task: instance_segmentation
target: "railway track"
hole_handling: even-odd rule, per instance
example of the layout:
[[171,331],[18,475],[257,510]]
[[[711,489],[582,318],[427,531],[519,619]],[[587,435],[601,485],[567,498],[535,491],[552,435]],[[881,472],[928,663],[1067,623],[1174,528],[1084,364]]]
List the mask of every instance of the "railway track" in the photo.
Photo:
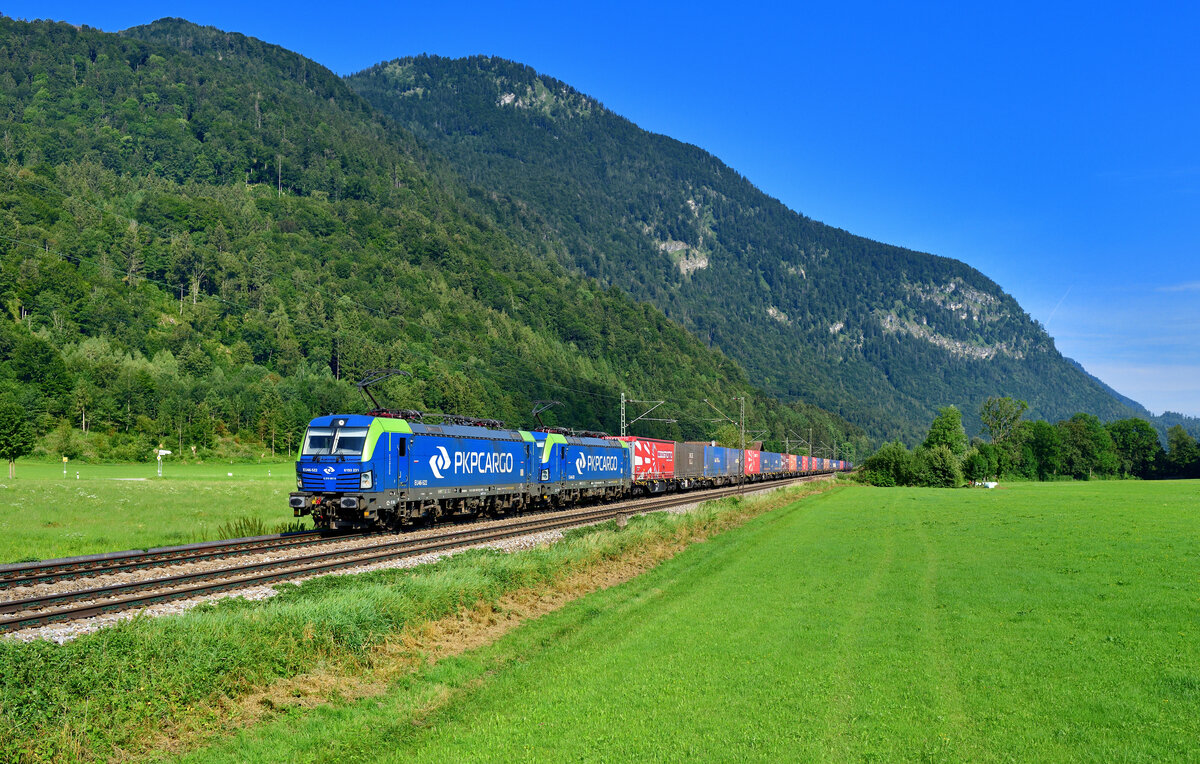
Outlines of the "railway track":
[[322,535],[321,531],[303,531],[292,533],[250,537],[144,550],[132,550],[120,552],[6,565],[0,566],[0,591],[13,588],[112,574],[127,571],[197,562],[279,550],[297,549],[302,547],[334,543],[365,536],[370,534]]
[[303,552],[299,555],[95,587],[66,590],[0,602],[0,633],[58,622],[76,620],[175,600],[186,599],[403,558],[502,540],[509,538],[582,525],[716,499],[740,493],[782,487],[825,477],[818,475],[789,480],[638,499],[613,504],[497,521],[419,538],[404,537],[397,534],[380,535],[380,541],[366,546],[320,551],[319,544],[347,540],[347,536],[319,539],[313,533],[231,540],[186,548],[175,548],[26,564],[0,569],[0,578],[14,572],[13,567],[33,575],[47,576],[62,573],[54,582],[70,578],[69,567],[107,561],[126,566],[125,570],[198,561],[196,556],[169,558],[170,553],[208,555],[205,560],[280,549],[269,542],[292,541],[281,549]]

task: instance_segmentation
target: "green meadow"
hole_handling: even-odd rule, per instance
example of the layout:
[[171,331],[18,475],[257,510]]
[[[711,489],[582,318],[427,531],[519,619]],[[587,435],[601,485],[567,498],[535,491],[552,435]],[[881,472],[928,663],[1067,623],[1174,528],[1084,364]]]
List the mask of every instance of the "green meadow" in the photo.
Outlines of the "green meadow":
[[185,543],[222,537],[222,526],[245,521],[264,526],[267,532],[293,519],[286,499],[296,482],[293,462],[250,464],[190,464],[165,462],[161,479],[154,462],[126,465],[67,463],[64,477],[63,465],[21,461],[14,480],[0,479],[0,563],[88,554]]
[[735,760],[1159,761],[1200,759],[1200,481],[1024,484],[992,491],[847,487],[788,505],[697,545],[628,583],[585,597],[511,632],[496,643],[437,663],[393,683],[383,695],[306,710],[294,709],[193,755],[196,761]]

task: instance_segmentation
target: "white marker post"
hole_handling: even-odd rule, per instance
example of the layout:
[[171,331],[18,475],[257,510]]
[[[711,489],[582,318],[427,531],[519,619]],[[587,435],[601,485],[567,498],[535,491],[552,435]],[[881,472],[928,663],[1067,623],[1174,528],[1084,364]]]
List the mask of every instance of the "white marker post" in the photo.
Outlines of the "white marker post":
[[158,477],[162,477],[162,466],[163,456],[173,453],[169,450],[158,449],[156,453],[157,453],[157,459]]

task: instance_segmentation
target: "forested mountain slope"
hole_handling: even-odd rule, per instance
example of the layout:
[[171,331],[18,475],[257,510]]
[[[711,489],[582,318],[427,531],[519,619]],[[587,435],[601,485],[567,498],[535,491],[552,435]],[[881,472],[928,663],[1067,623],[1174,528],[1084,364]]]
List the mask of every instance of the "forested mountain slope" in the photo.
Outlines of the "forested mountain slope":
[[936,408],[954,402],[965,412],[968,430],[978,431],[978,405],[990,395],[1010,395],[1028,400],[1032,417],[1056,420],[1083,410],[1107,419],[1140,414],[1059,353],[1045,331],[998,284],[961,262],[875,242],[812,220],[790,210],[703,149],[642,130],[566,84],[509,61],[482,57],[455,60],[424,56],[386,62],[346,79],[353,89],[441,153],[470,181],[512,196],[548,222],[568,247],[558,253],[562,264],[659,307],[707,343],[742,363],[754,383],[784,399],[805,399],[839,413],[876,436],[919,440]]
[[413,373],[386,391],[394,405],[499,418],[527,426],[533,399],[560,400],[545,418],[569,426],[617,430],[619,394],[668,399],[677,422],[648,425],[648,431],[668,437],[708,438],[717,430],[704,397],[725,402],[748,395],[754,423],[776,437],[812,426],[829,442],[866,444],[862,431],[812,406],[780,404],[754,390],[740,366],[694,338],[654,308],[562,267],[566,246],[541,220],[502,195],[471,186],[322,66],[275,45],[170,19],[115,35],[57,23],[0,21],[0,304],[0,396],[19,399],[43,433],[58,427],[53,449],[141,459],[150,445],[165,442],[202,453],[233,433],[290,448],[310,415],[363,407],[351,382],[368,368],[398,367]]

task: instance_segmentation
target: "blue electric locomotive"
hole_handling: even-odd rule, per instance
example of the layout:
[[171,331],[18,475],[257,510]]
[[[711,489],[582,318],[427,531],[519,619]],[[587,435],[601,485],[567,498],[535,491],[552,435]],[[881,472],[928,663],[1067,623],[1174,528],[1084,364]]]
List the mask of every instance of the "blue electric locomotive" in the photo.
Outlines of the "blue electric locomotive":
[[627,443],[619,440],[595,437],[579,437],[561,433],[535,431],[538,477],[542,499],[558,506],[571,504],[586,500],[609,500],[629,495],[632,479],[632,461]]
[[313,418],[304,437],[297,459],[297,491],[289,496],[295,516],[312,515],[318,528],[396,527],[453,514],[499,513],[524,508],[537,490],[533,465],[535,440],[530,432],[461,425],[429,425],[386,416],[359,415],[336,415]]

